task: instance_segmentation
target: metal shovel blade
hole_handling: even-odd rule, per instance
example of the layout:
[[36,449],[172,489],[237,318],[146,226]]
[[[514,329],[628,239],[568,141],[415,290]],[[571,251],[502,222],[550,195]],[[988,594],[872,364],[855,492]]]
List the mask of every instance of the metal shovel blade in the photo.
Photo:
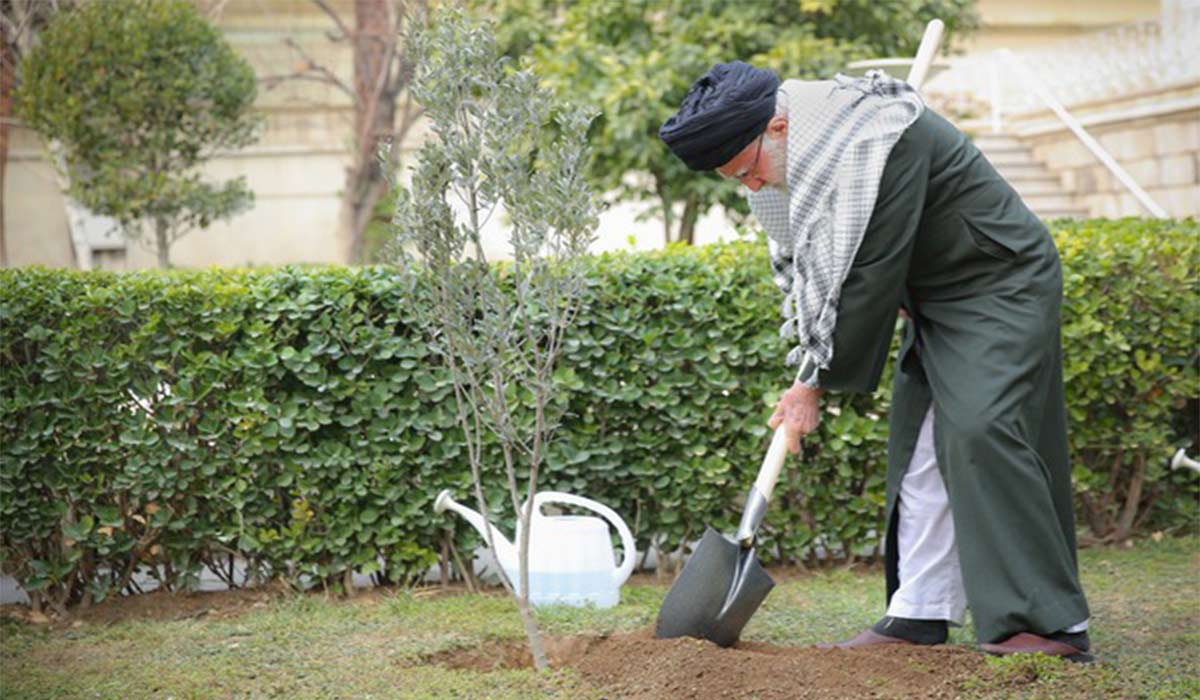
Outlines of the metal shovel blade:
[[743,628],[775,584],[756,558],[754,548],[744,548],[735,541],[709,528],[665,598],[656,623],[656,638],[688,636],[709,640],[723,647],[729,647],[736,643]]

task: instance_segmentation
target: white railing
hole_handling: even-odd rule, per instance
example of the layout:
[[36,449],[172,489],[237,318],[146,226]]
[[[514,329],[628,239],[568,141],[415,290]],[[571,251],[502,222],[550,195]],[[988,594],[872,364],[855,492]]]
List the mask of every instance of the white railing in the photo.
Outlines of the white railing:
[[[1011,51],[1007,49],[1001,49],[995,53],[999,59],[1014,70],[1020,82],[1027,86],[1036,97],[1042,101],[1117,179],[1156,218],[1167,218],[1167,212],[1154,201],[1082,125],[1049,90],[1039,75],[1030,70],[1026,64]],[[992,118],[998,121],[998,116]]]

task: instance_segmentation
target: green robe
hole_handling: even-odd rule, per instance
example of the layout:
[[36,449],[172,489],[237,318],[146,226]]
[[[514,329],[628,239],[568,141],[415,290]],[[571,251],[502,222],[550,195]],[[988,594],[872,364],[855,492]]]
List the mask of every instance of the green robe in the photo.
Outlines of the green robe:
[[927,109],[896,143],[882,175],[877,202],[862,243],[841,292],[832,364],[818,379],[823,389],[869,392],[879,383],[900,305],[910,313],[898,361],[889,421],[886,552],[888,600],[897,588],[897,494],[930,401],[934,410],[934,440],[938,466],[948,491],[966,592],[979,642],[998,642],[1018,632],[1050,633],[1083,621],[1090,613],[1078,579],[1061,363],[1059,312],[1063,281],[1057,251],[1047,230],[967,138],[940,116]]

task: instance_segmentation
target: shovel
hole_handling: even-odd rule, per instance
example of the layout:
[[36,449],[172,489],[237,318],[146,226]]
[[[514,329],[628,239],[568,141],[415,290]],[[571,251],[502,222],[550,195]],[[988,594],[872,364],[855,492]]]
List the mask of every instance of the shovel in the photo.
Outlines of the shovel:
[[743,628],[773,587],[774,582],[755,556],[756,533],[763,520],[769,500],[787,453],[785,425],[781,424],[776,430],[754,485],[750,490],[736,536],[731,539],[709,527],[664,600],[656,622],[656,638],[670,638],[688,636],[709,640],[723,647],[729,647],[736,643]]

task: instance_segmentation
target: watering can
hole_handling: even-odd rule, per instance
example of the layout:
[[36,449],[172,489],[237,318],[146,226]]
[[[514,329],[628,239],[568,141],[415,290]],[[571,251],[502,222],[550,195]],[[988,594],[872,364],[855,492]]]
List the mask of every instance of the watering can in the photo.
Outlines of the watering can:
[[[580,606],[591,604],[599,608],[611,607],[619,603],[619,588],[631,574],[635,563],[635,544],[632,534],[619,515],[601,503],[568,493],[544,491],[534,495],[529,548],[529,594],[532,605],[561,604]],[[435,512],[452,510],[467,520],[488,541],[488,528],[495,547],[495,557],[514,586],[519,585],[518,547],[507,539],[478,512],[453,500],[449,490],[443,490],[434,502]],[[543,506],[551,503],[576,506],[594,511],[604,517],[564,515],[548,516],[542,513]],[[610,538],[608,522],[615,527],[622,541],[623,559],[619,566],[614,565],[615,557]],[[521,535],[519,522],[514,539],[519,542]]]

